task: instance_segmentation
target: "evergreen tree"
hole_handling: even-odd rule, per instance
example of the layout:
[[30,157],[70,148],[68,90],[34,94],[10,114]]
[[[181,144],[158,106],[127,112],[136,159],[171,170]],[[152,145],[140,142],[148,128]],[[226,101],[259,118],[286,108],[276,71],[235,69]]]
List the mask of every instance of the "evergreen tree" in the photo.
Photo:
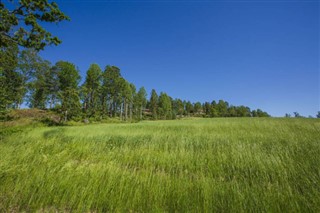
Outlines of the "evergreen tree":
[[127,116],[128,104],[126,104],[130,101],[131,97],[131,90],[130,83],[123,78],[121,76],[118,80],[118,84],[119,100],[117,103],[120,117],[121,120],[125,119],[126,120],[127,120]]
[[294,112],[294,117],[296,118],[300,118],[301,116],[298,112]]
[[79,71],[76,69],[75,65],[69,62],[61,61],[60,61],[56,63],[55,67],[58,71],[59,87],[59,99],[61,103],[61,109],[64,115],[64,120],[66,121],[71,118],[79,114],[80,112],[80,99],[79,95],[78,86],[80,79]]
[[194,112],[199,115],[202,110],[202,106],[200,102],[196,102],[194,105]]
[[[87,116],[94,116],[100,113],[101,117],[109,114],[110,118],[117,116],[124,120],[132,119],[134,117],[139,120],[143,119],[143,111],[148,104],[153,119],[175,119],[177,116],[182,117],[183,115],[194,116],[199,116],[202,112],[205,117],[269,117],[269,114],[259,109],[251,111],[249,107],[243,106],[229,106],[228,102],[221,100],[217,103],[215,101],[202,103],[198,102],[193,104],[189,101],[183,101],[180,99],[173,100],[170,96],[163,92],[158,96],[155,90],[152,90],[149,103],[146,98],[147,94],[143,86],[136,92],[135,86],[122,77],[119,68],[114,66],[106,66],[103,74],[98,64],[92,64],[88,70],[85,80],[81,88],[81,97],[83,101],[83,109]],[[0,96],[2,112],[9,107],[16,108],[22,103],[24,97],[27,95],[31,107],[36,108],[46,108],[47,104],[51,108],[55,107],[59,108],[64,112],[65,121],[80,113],[80,100],[78,84],[80,80],[79,72],[74,65],[68,62],[61,61],[57,62],[55,66],[51,67],[49,62],[41,59],[36,51],[32,49],[23,50],[18,57],[18,46],[1,47],[0,70],[1,96]],[[295,113],[296,118],[301,116],[297,113]]]
[[12,43],[17,44],[24,47],[30,48],[34,48],[38,50],[43,49],[47,45],[54,44],[56,45],[62,42],[56,37],[52,36],[50,32],[47,31],[40,25],[46,22],[49,23],[56,23],[65,20],[70,20],[64,13],[60,11],[58,5],[54,2],[48,2],[47,0],[35,1],[37,0],[19,1],[11,1],[0,2],[0,18],[1,22],[0,29],[0,43],[1,47],[8,47],[12,45]]
[[240,117],[250,117],[251,115],[251,113],[250,108],[243,106],[238,106],[237,108],[236,106],[237,116]]
[[45,81],[47,97],[47,101],[49,104],[49,108],[51,109],[55,106],[58,101],[58,97],[60,85],[58,75],[58,68],[55,66],[54,66],[50,68],[48,72],[46,72],[45,77]]
[[17,105],[14,103],[21,102],[17,99],[21,96],[19,95],[22,85],[22,77],[16,70],[18,63],[18,45],[12,45],[7,47],[1,47],[0,50],[0,113],[2,118],[5,115],[8,109]]
[[211,106],[209,102],[205,102],[203,105],[203,109],[205,114],[207,117],[211,115],[210,114]]
[[189,101],[187,101],[185,106],[187,115],[190,116],[193,112],[194,111],[192,103]]
[[26,100],[30,103],[32,94],[29,92],[33,90],[32,86],[33,82],[34,81],[36,76],[36,72],[39,68],[39,64],[43,62],[39,55],[38,54],[34,49],[26,49],[22,51],[21,51],[18,58],[18,62],[17,71],[21,77],[21,84],[22,84],[20,88],[16,98],[17,100],[17,105],[20,106],[24,100],[25,96],[28,96]]
[[173,102],[173,110],[175,113],[177,115],[181,118],[184,112],[184,105],[182,100],[180,99],[175,99]]
[[136,89],[135,85],[131,83],[130,85],[131,91],[129,102],[129,112],[130,120],[134,119],[133,118],[134,104],[134,102],[135,100],[137,95],[136,93]]
[[172,117],[172,106],[170,98],[166,93],[162,92],[161,91],[159,98],[159,104],[158,113],[160,117],[160,118],[165,119],[171,119]]
[[34,80],[29,84],[30,90],[30,95],[29,102],[31,107],[34,108],[45,109],[49,94],[46,77],[47,77],[51,69],[51,65],[49,61],[43,61],[42,59],[36,64],[34,76]]
[[219,114],[216,108],[215,107],[211,107],[210,112],[210,117],[219,117]]
[[228,113],[228,106],[229,106],[228,102],[222,101],[224,100],[219,100],[218,105],[217,103],[216,108],[218,112],[219,117],[227,117]]
[[146,91],[144,87],[141,87],[138,92],[137,95],[137,106],[139,109],[139,119],[142,120],[142,113],[143,109],[145,109],[147,102],[147,95]]
[[101,82],[102,72],[98,64],[91,64],[87,72],[85,81],[82,87],[84,100],[83,101],[84,107],[83,107],[85,112],[89,117],[93,116],[99,111],[100,105],[100,99],[99,101],[100,96],[99,91],[100,93]]
[[150,99],[150,108],[152,115],[152,117],[155,121],[158,117],[158,99],[159,99],[157,94],[155,90],[153,89],[152,88]]
[[124,119],[127,120],[128,120],[128,113],[130,105],[130,102],[131,104],[133,98],[132,93],[132,88],[130,83],[124,79],[124,80],[123,84],[124,83],[122,91],[123,103]]
[[228,116],[231,117],[238,117],[239,116],[237,112],[237,107],[233,106],[230,106],[228,109]]
[[257,117],[270,117],[270,115],[266,112],[262,111],[261,109],[257,109]]
[[117,109],[120,101],[121,101],[121,78],[120,70],[118,67],[114,66],[106,66],[106,67],[102,76],[103,81],[102,85],[103,105],[105,109],[105,106],[111,118],[112,117],[116,116]]

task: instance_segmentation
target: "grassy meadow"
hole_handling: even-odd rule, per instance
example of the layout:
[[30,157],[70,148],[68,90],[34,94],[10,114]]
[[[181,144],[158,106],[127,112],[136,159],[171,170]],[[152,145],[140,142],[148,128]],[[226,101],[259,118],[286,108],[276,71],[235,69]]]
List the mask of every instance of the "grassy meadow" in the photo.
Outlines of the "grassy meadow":
[[147,121],[130,124],[100,124],[66,127],[43,127],[31,128],[3,137],[0,143],[0,212],[57,212],[203,212],[320,212],[320,119],[236,118],[216,118],[214,119],[198,119],[167,121]]

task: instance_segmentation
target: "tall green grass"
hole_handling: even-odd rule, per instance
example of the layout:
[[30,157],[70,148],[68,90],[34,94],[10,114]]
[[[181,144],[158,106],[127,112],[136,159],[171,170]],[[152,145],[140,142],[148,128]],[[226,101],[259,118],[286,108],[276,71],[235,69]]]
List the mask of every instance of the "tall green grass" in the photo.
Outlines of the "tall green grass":
[[6,137],[0,142],[0,212],[12,211],[71,212],[174,212],[320,212],[320,121],[315,119],[231,118],[220,118],[216,119],[199,119],[172,121],[143,122],[134,124],[103,124],[73,127],[41,127]]

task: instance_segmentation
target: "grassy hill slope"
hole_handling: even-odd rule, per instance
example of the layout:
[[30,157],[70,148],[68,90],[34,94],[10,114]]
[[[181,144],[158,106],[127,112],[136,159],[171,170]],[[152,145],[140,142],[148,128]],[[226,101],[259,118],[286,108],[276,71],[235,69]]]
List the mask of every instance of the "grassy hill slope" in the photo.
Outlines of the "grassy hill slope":
[[320,212],[320,122],[316,119],[234,118],[217,118],[215,119],[194,119],[186,120],[145,122],[130,124],[103,124],[69,127],[40,127],[16,133],[2,139],[0,143],[0,211],[44,211],[87,212],[124,211],[128,212],[177,211],[182,212],[225,211],[248,212],[253,211],[292,212],[303,211]]

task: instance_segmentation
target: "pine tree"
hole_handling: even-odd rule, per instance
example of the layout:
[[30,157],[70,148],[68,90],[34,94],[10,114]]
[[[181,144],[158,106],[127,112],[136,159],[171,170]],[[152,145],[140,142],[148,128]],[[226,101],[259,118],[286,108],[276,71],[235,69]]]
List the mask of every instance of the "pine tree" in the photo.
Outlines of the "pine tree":
[[50,110],[51,109],[56,106],[56,104],[58,101],[58,97],[60,85],[58,75],[58,68],[55,66],[54,66],[50,68],[48,72],[46,72],[45,81],[47,97],[47,101],[49,105]]
[[152,115],[152,117],[155,121],[158,117],[158,96],[155,90],[153,89],[152,88],[150,99],[150,108]]
[[33,0],[14,1],[10,0],[11,1],[0,1],[0,17],[1,21],[0,46],[3,47],[8,47],[12,45],[12,43],[28,48],[34,48],[38,50],[42,49],[47,45],[54,44],[56,45],[62,42],[56,37],[52,36],[50,32],[46,31],[41,25],[46,22],[49,23],[57,23],[64,20],[71,20],[64,13],[60,11],[58,5],[54,2],[48,2],[47,0],[43,0],[39,1]]
[[84,107],[83,107],[85,112],[89,117],[93,116],[97,113],[98,113],[100,106],[100,93],[99,95],[101,85],[102,73],[101,68],[96,64],[91,64],[87,72],[85,81],[82,87],[83,96],[84,100],[83,101]]
[[143,109],[145,109],[147,102],[147,95],[146,91],[144,87],[141,87],[138,92],[137,95],[137,107],[139,111],[139,119],[142,120],[142,113]]
[[18,63],[18,45],[12,45],[8,47],[1,47],[0,50],[0,112],[2,118],[6,114],[9,108],[15,107],[15,103],[20,102],[16,98],[20,96],[19,93],[22,86],[22,78],[20,74],[16,70]]
[[218,105],[217,103],[216,107],[219,117],[227,117],[228,113],[228,109],[229,105],[228,102],[222,101],[224,100],[219,100]]
[[129,115],[131,121],[133,118],[134,102],[134,100],[137,94],[136,93],[136,88],[134,84],[130,83],[130,93],[131,91],[128,105],[129,111]]
[[79,72],[76,68],[75,65],[69,62],[62,61],[58,61],[55,66],[58,71],[59,87],[59,99],[61,103],[61,108],[62,112],[64,115],[64,120],[66,121],[74,116],[78,115],[80,112],[80,100],[78,88],[78,84],[80,80],[80,77]]
[[202,106],[200,102],[196,102],[194,105],[194,112],[199,115],[202,110]]
[[185,106],[186,108],[186,112],[189,117],[193,112],[194,111],[192,103],[189,101],[187,101]]
[[159,98],[159,105],[158,112],[159,116],[163,119],[171,119],[172,117],[172,106],[170,97],[165,93],[163,92],[161,92]]
[[34,77],[33,81],[29,83],[30,97],[29,99],[30,107],[33,108],[45,109],[49,94],[46,77],[47,77],[51,69],[51,65],[49,61],[45,61],[41,60],[36,64],[35,70]]
[[121,95],[120,91],[121,83],[121,78],[120,70],[118,67],[114,66],[106,66],[106,67],[102,75],[103,82],[102,85],[103,105],[107,112],[109,113],[110,117],[112,117],[116,116],[117,109],[120,101],[121,101]]
[[181,118],[184,112],[184,105],[182,100],[180,99],[175,99],[173,102],[173,108],[174,114],[178,115]]

